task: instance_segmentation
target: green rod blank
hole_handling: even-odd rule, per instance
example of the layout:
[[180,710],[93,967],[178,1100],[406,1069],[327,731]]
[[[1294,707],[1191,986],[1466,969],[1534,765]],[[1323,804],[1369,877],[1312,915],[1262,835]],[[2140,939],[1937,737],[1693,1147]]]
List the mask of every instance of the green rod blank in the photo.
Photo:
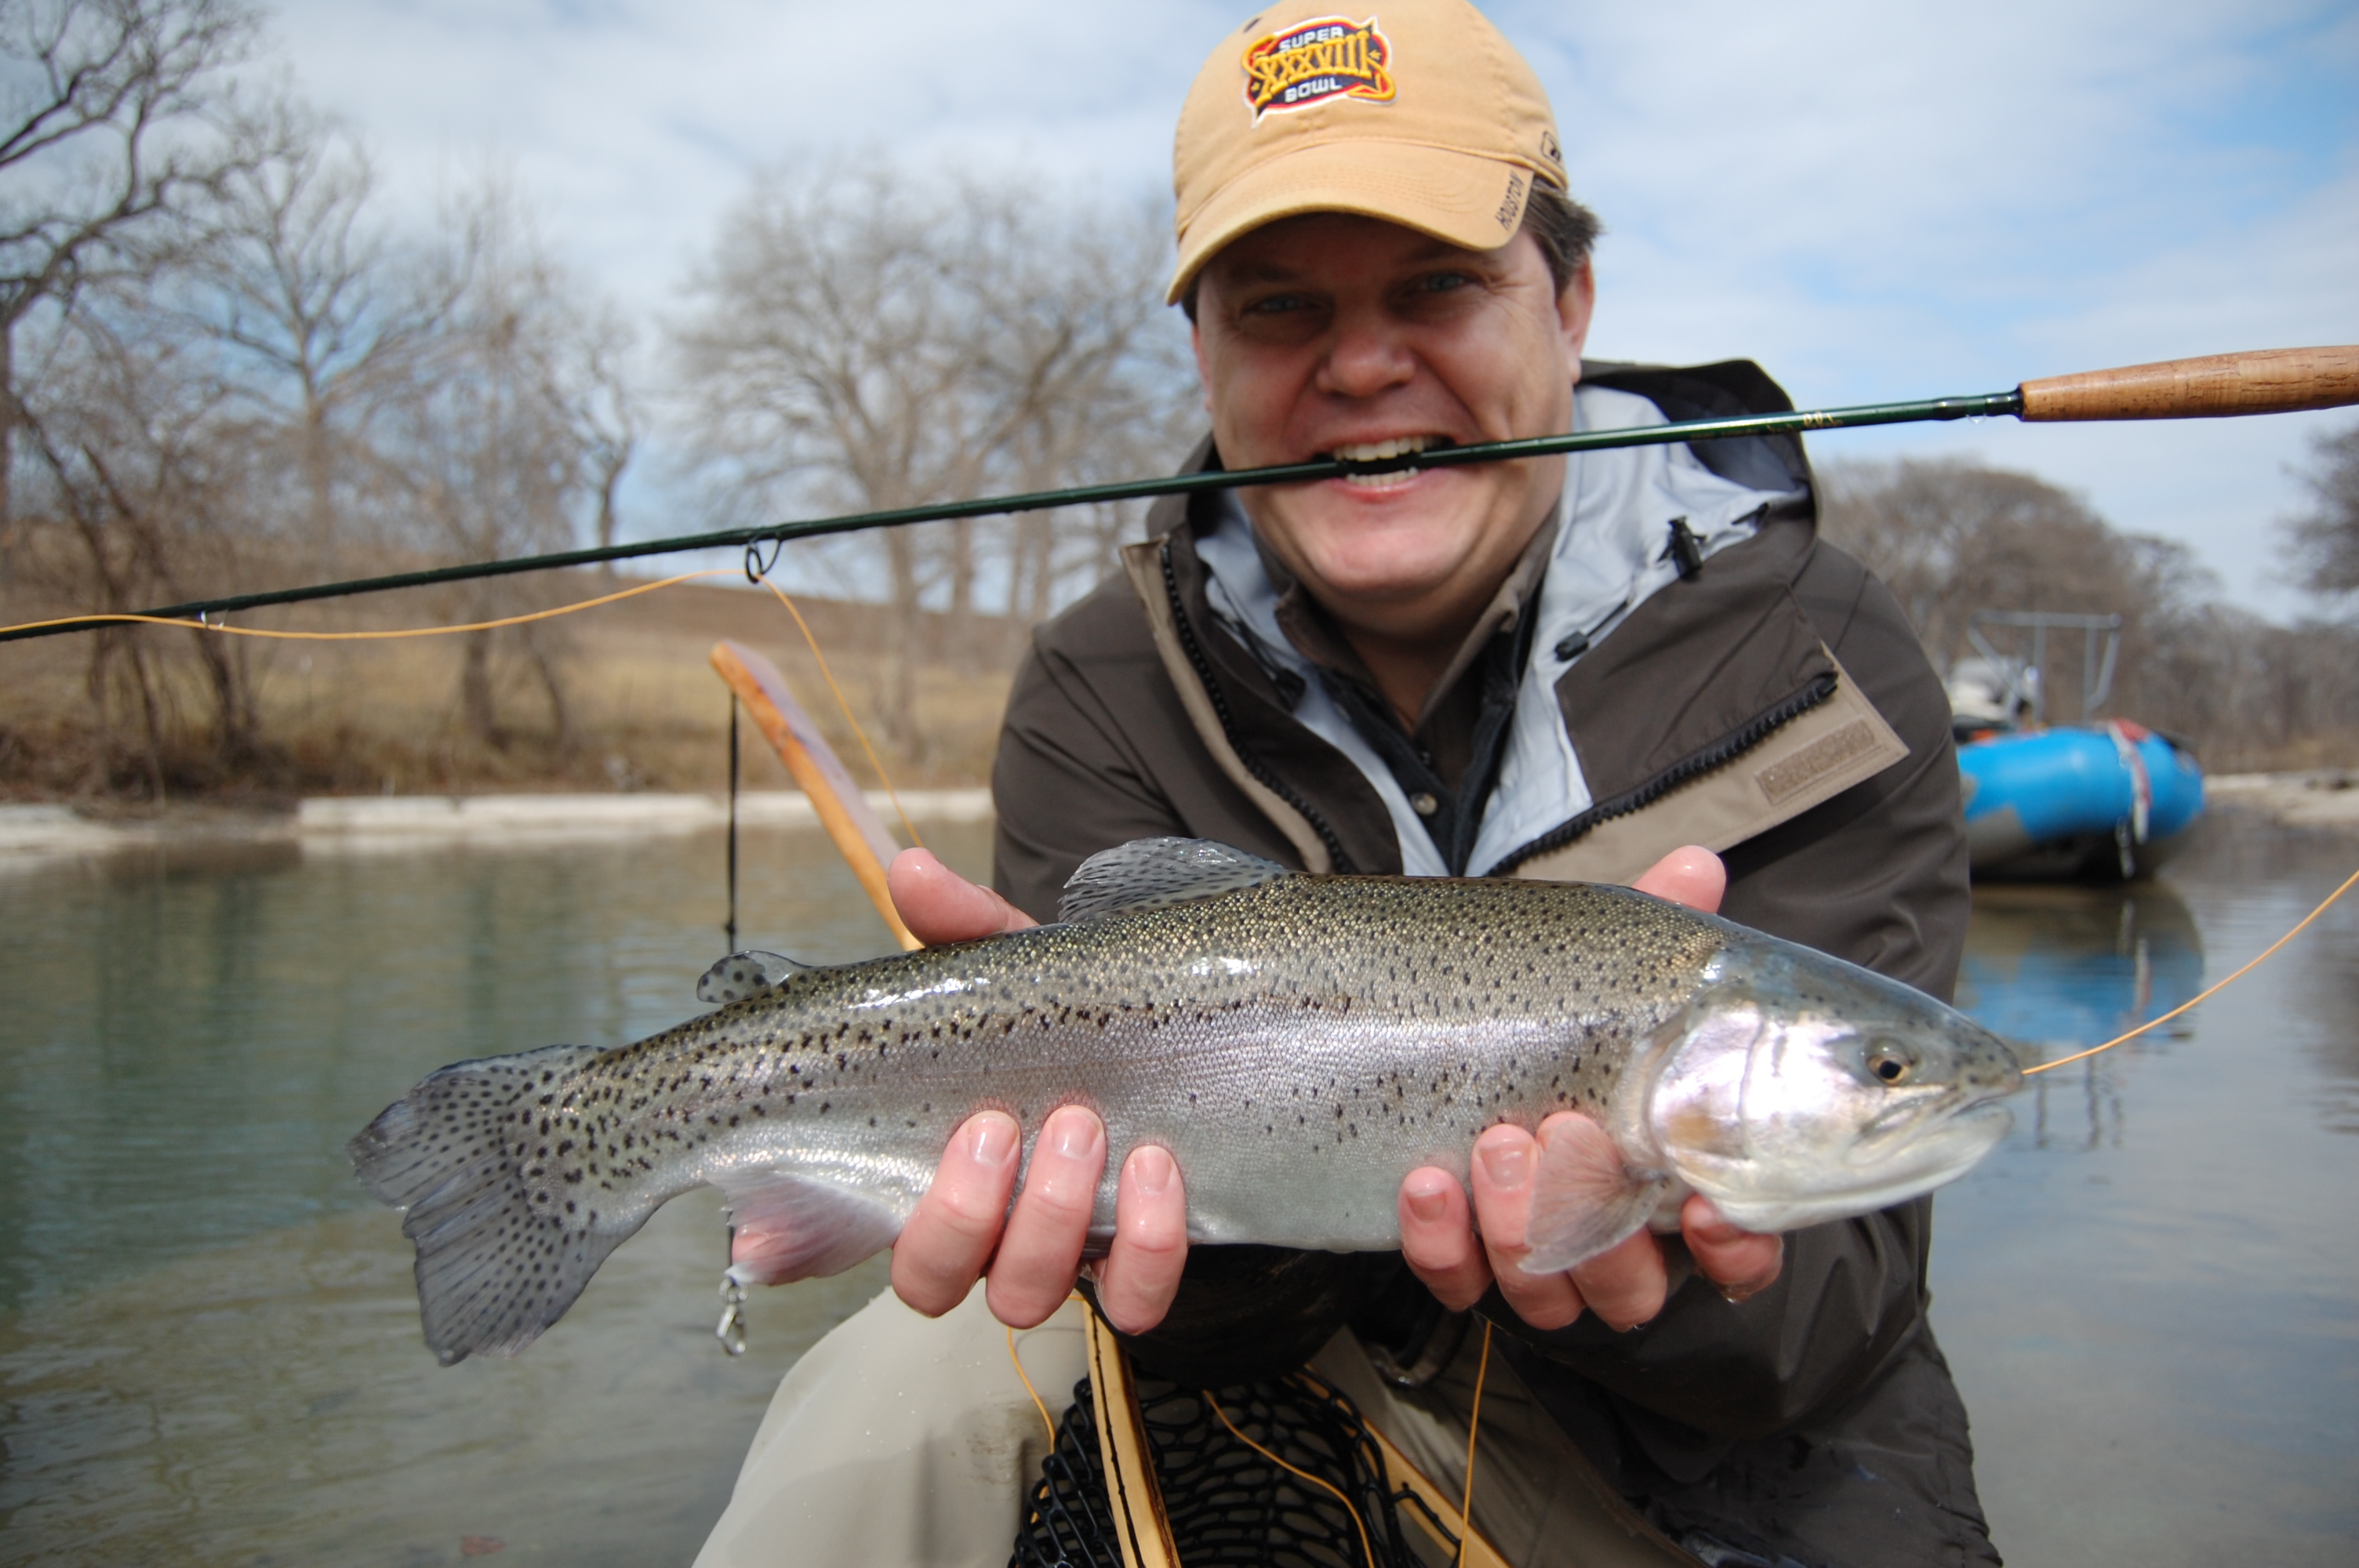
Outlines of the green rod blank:
[[[1309,481],[1411,468],[1440,468],[1635,446],[1758,437],[1846,427],[2022,414],[2022,393],[2010,392],[1682,422],[1450,448],[1379,461],[1329,460],[1234,472],[1216,470],[791,522],[433,568],[192,601],[137,612],[155,619],[190,620],[257,609],[706,549],[780,545],[791,540],[916,524],[1108,503],[1211,490]],[[89,618],[0,633],[0,643],[97,630],[113,622]]]

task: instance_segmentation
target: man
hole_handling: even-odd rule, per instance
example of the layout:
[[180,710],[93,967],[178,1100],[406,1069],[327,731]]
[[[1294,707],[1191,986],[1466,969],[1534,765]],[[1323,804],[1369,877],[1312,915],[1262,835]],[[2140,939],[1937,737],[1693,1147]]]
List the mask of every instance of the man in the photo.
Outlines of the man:
[[[996,892],[968,885],[915,850],[895,862],[892,888],[912,930],[930,942],[973,937],[1051,917],[1060,885],[1086,855],[1134,838],[1213,838],[1309,870],[1626,880],[1948,994],[1965,925],[1964,853],[1946,705],[1896,605],[1856,564],[1814,541],[1810,474],[1796,442],[1745,441],[1376,474],[1163,503],[1126,574],[1043,630],[1012,694],[997,765]],[[1568,1275],[1519,1268],[1538,1142],[1603,1143],[1594,1124],[1561,1114],[1537,1129],[1494,1126],[1474,1145],[1468,1184],[1429,1167],[1401,1187],[1402,1259],[1186,1248],[1184,1181],[1160,1148],[1132,1150],[1119,1173],[1117,1237],[1087,1285],[1146,1368],[1192,1382],[1272,1377],[1316,1354],[1387,1371],[1429,1418],[1464,1432],[1472,1306],[1503,1330],[1494,1397],[1526,1413],[1501,1458],[1519,1501],[1477,1502],[1477,1523],[1518,1563],[1559,1561],[1570,1494],[1596,1482],[1710,1563],[1994,1562],[1973,1492],[1964,1416],[1923,1315],[1930,1203],[1778,1238],[1744,1234],[1693,1197],[1669,1246],[1644,1232]],[[1594,221],[1569,199],[1549,107],[1528,67],[1463,0],[1403,0],[1365,21],[1297,4],[1263,12],[1212,52],[1183,112],[1174,156],[1180,256],[1170,296],[1189,312],[1212,429],[1197,464],[1245,469],[1788,406],[1755,367],[1584,367]],[[991,1314],[1016,1328],[1047,1322],[1071,1292],[1107,1148],[1098,1118],[1077,1105],[1048,1117],[1016,1191],[1023,1130],[998,1111],[969,1119],[894,1250],[894,1290],[919,1314],[949,1314],[981,1277]]]

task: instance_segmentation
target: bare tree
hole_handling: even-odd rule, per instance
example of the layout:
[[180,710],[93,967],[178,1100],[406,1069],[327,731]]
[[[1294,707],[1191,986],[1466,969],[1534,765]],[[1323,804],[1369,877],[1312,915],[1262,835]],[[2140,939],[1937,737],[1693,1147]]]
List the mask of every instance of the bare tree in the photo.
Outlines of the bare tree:
[[[264,542],[245,529],[238,449],[219,438],[218,396],[190,341],[154,330],[154,321],[135,312],[102,313],[83,302],[50,338],[40,414],[19,431],[30,449],[29,494],[70,545],[43,554],[36,567],[60,598],[106,611],[136,610],[158,600],[179,600],[245,576]],[[92,637],[88,685],[102,728],[100,771],[111,777],[120,753],[110,735],[115,710],[128,704],[137,712],[150,794],[164,794],[168,752],[180,754],[182,683],[175,670],[193,668],[201,696],[208,770],[216,775],[245,768],[259,753],[259,723],[249,648],[230,639],[119,628]]]
[[2299,476],[2314,499],[2311,509],[2288,523],[2288,554],[2306,591],[2323,598],[2338,598],[2359,590],[2359,425],[2338,433],[2321,435],[2313,438],[2314,460]]
[[[1016,189],[973,179],[943,190],[889,165],[828,168],[807,181],[771,170],[731,216],[694,285],[694,309],[673,335],[677,362],[693,417],[692,451],[724,505],[756,518],[811,506],[892,509],[984,493],[995,487],[1044,488],[1136,461],[1140,428],[1165,425],[1172,390],[1142,369],[1158,318],[1156,252],[1127,216],[1114,222]],[[984,531],[970,523],[932,531],[888,530],[877,538],[890,617],[884,728],[899,751],[917,754],[916,678],[920,607],[937,592],[957,623],[977,605]],[[1040,561],[1038,524],[1001,530]],[[1027,568],[1010,561],[1011,598],[1022,600]]]
[[[1013,425],[996,479],[1010,489],[1028,491],[1128,479],[1173,466],[1200,432],[1201,414],[1195,371],[1184,330],[1160,299],[1169,240],[1158,209],[1142,206],[1063,212],[1050,225],[1016,222],[1020,207],[985,208],[977,225],[975,287],[992,343],[985,362],[993,375],[1027,378],[1010,390],[1026,415]],[[1027,624],[1047,618],[1075,586],[1085,589],[1115,568],[1114,550],[1144,515],[1144,505],[1124,503],[1026,515],[1006,524],[1006,615]]]
[[317,114],[283,98],[235,127],[233,167],[202,209],[203,237],[158,293],[177,316],[176,327],[211,342],[226,412],[256,470],[253,524],[300,538],[310,572],[333,576],[342,546],[355,531],[375,544],[386,520],[359,517],[382,504],[376,477],[384,466],[370,449],[380,418],[429,369],[464,284],[463,273],[415,246],[401,246],[370,222],[373,175],[364,152]]
[[[2181,544],[2118,531],[2077,497],[2032,476],[1960,462],[1901,462],[1891,464],[1832,464],[1821,470],[1827,537],[1861,556],[1893,589],[1937,665],[1962,654],[1965,618],[1978,609],[2039,609],[2118,614],[2124,618],[2119,673],[2108,708],[2194,742],[2217,764],[2271,767],[2326,760],[2359,744],[2359,627],[2318,624],[2282,627],[2217,600],[2218,585]],[[2337,470],[2329,466],[2315,478],[2325,516]]]
[[1964,653],[1966,617],[1979,610],[2042,610],[2125,616],[2125,651],[2142,643],[2144,619],[2201,590],[2187,551],[2166,541],[2120,533],[2074,495],[2034,476],[1962,461],[1902,461],[1891,464],[1831,464],[1822,470],[1822,527],[1828,537],[1859,556],[1894,590],[1922,642],[1940,665]]
[[[230,77],[256,34],[241,0],[0,0],[0,546],[27,564],[21,585],[63,606],[120,611],[340,568],[343,552],[484,559],[571,544],[585,526],[613,541],[617,493],[638,445],[643,418],[625,373],[628,330],[577,290],[531,234],[513,197],[495,180],[456,205],[440,235],[418,243],[377,222],[368,159],[333,124],[283,94],[248,106]],[[88,641],[99,784],[147,791],[246,781],[292,762],[264,742],[256,678],[269,654],[240,640],[131,629],[103,632]],[[466,727],[495,746],[511,737],[505,689],[521,681],[544,694],[560,747],[570,728],[559,643],[530,626],[463,643],[456,702]],[[504,580],[454,591],[449,613],[488,620],[556,589]]]
[[[571,541],[584,499],[619,478],[623,459],[596,457],[598,438],[582,413],[612,373],[580,324],[592,316],[573,282],[540,246],[513,194],[495,179],[455,207],[446,224],[441,267],[451,281],[451,306],[412,376],[384,402],[387,438],[375,447],[387,482],[397,487],[414,548],[444,559],[485,560],[557,547]],[[459,697],[469,730],[495,746],[509,738],[498,713],[495,663],[498,636],[470,633],[463,644]],[[567,701],[548,633],[529,624],[506,635],[546,697],[560,744],[568,737]],[[469,621],[495,618],[549,588],[497,578],[455,589],[454,612]]]
[[0,12],[0,534],[14,519],[10,485],[17,435],[28,418],[17,363],[20,332],[41,306],[69,301],[92,279],[152,265],[155,250],[179,239],[187,204],[220,179],[229,163],[209,130],[229,91],[228,70],[245,57],[256,30],[254,15],[234,0],[8,0]]
[[[635,334],[612,312],[600,311],[583,316],[576,325],[576,373],[572,377],[572,423],[582,442],[585,474],[595,503],[592,521],[596,544],[603,548],[615,544],[619,529],[618,495],[625,475],[637,452],[646,415],[626,365]],[[610,562],[603,570],[611,580],[614,575]]]

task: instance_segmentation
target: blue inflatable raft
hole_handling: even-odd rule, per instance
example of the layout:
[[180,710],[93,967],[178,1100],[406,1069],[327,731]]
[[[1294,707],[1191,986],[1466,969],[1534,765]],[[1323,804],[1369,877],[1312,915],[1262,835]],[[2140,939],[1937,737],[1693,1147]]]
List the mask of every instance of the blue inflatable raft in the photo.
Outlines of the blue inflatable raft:
[[2204,806],[2202,773],[2191,751],[2129,721],[2115,719],[2088,726],[1989,735],[1959,745],[1973,871],[1977,879],[2125,881],[2151,871],[2180,847]]

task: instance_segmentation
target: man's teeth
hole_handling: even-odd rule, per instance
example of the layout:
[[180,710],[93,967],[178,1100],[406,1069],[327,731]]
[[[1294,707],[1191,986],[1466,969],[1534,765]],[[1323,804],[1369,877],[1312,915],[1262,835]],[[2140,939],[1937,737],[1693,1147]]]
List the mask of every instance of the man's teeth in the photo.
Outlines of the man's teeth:
[[1430,436],[1415,436],[1387,439],[1375,442],[1338,445],[1331,454],[1334,459],[1355,461],[1376,461],[1423,451],[1437,444],[1437,438]]
[[[1378,462],[1400,458],[1451,444],[1443,438],[1428,435],[1389,438],[1379,441],[1338,445],[1329,455],[1334,459],[1357,462]],[[1409,467],[1342,476],[1344,484],[1365,489],[1387,489],[1408,485],[1415,481],[1419,470]]]

